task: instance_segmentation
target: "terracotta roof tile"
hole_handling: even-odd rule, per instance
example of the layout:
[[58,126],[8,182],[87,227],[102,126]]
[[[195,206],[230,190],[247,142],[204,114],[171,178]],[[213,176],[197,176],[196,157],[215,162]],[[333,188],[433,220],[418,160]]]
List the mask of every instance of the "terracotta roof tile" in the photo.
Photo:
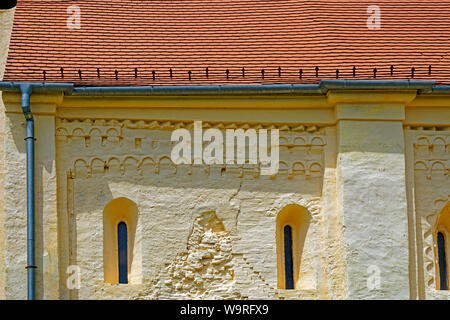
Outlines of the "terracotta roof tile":
[[[373,79],[376,67],[376,79],[410,79],[414,67],[414,79],[435,80],[439,83],[450,83],[450,1],[379,0],[375,2],[364,0],[306,0],[174,0],[170,1],[104,0],[18,0],[5,77],[5,81],[43,81],[44,70],[48,82],[73,82],[78,85],[119,85],[287,83],[315,83],[322,79],[336,78],[337,71],[340,79]],[[367,8],[375,3],[381,10],[381,30],[368,30],[366,23],[368,17]],[[81,29],[67,29],[67,7],[75,4],[81,9]],[[77,70],[82,70],[81,80]],[[395,68],[391,76],[391,64]],[[100,79],[96,69],[100,68]],[[118,70],[118,81],[114,71]],[[191,70],[191,81],[187,76]],[[63,67],[64,79],[60,74]],[[134,69],[138,67],[137,78]],[[353,65],[357,71],[353,75]],[[319,69],[316,77],[316,65]]]

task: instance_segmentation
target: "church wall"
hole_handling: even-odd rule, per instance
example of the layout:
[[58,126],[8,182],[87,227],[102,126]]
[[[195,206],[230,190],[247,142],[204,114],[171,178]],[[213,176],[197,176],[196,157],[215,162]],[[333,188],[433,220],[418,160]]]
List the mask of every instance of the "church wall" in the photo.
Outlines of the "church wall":
[[[31,104],[36,121],[37,205],[36,218],[37,298],[86,299],[166,299],[189,298],[288,299],[368,299],[372,297],[411,299],[447,298],[446,292],[435,290],[435,256],[430,234],[433,221],[448,201],[448,126],[442,118],[450,105],[444,97],[427,105],[428,98],[409,94],[383,95],[383,107],[379,109],[373,95],[353,95],[360,107],[339,102],[338,98],[229,98],[227,108],[218,96],[220,108],[214,108],[214,99],[131,98],[127,99],[65,97],[61,94],[32,94]],[[193,120],[203,120],[203,129],[216,128],[223,132],[228,128],[280,129],[280,170],[275,176],[263,176],[256,166],[173,165],[169,154],[174,144],[169,138],[174,129],[184,128],[192,132]],[[25,123],[20,107],[20,95],[9,93],[2,96],[6,106],[4,153],[4,254],[6,267],[3,272],[5,297],[9,299],[26,299],[26,202]],[[105,283],[104,259],[105,235],[105,208],[116,199],[125,199],[135,205],[137,213],[129,233],[133,251],[129,256],[129,284]],[[277,243],[277,214],[290,205],[305,209],[310,217],[301,255],[300,272],[296,290],[279,290]],[[379,288],[367,258],[380,269]],[[74,274],[79,276],[79,287],[74,286]]]
[[[111,200],[124,197],[136,203],[139,214],[137,228],[130,286],[135,287],[132,296],[136,298],[276,298],[284,295],[277,288],[277,264],[275,232],[277,214],[287,205],[296,204],[307,209],[311,217],[302,255],[300,290],[296,295],[306,298],[327,298],[327,288],[323,284],[325,279],[324,232],[325,225],[321,203],[324,166],[324,148],[327,139],[324,127],[275,125],[280,129],[280,172],[274,176],[262,176],[256,166],[186,165],[174,165],[169,157],[173,144],[170,140],[171,131],[182,126],[192,130],[192,122],[172,121],[145,121],[90,119],[57,119],[57,155],[59,179],[65,181],[71,199],[60,199],[67,203],[70,234],[68,241],[72,250],[69,259],[81,268],[81,287],[78,293],[79,298],[123,297],[130,290],[117,285],[103,283],[102,233],[103,209]],[[230,128],[270,128],[271,124],[220,123],[206,122],[203,127]],[[210,224],[220,224],[219,231],[211,228]]]
[[414,223],[411,229],[415,231],[415,245],[411,251],[417,261],[413,261],[417,284],[417,296],[422,299],[449,299],[450,295],[448,291],[437,290],[437,257],[435,233],[437,220],[450,201],[450,185],[449,181],[450,165],[450,126],[407,126],[405,129],[407,145],[409,149],[408,156],[411,190],[413,201],[410,206],[414,218],[410,220]]

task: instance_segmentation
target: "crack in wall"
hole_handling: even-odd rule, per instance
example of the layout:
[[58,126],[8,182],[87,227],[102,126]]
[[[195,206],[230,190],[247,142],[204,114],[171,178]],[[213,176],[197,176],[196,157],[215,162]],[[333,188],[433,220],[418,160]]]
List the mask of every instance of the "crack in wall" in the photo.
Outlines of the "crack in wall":
[[[238,206],[235,218],[235,224],[234,228],[235,233],[237,233],[238,227],[239,218],[241,211],[241,207],[240,202],[238,202]],[[232,194],[229,199],[230,205],[231,203],[231,202],[239,193],[241,189],[242,185],[242,181],[240,181],[239,186],[235,193]]]

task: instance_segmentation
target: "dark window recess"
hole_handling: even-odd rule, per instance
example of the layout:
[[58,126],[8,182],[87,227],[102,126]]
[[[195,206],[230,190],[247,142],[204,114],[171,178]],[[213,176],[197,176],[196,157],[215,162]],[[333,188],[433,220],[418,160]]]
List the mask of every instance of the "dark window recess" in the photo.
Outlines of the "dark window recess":
[[285,270],[285,289],[294,289],[293,268],[292,242],[292,228],[289,226],[285,226],[284,229],[284,238]]
[[127,267],[128,269],[127,254],[127,225],[123,222],[118,223],[118,255],[119,277],[119,284],[128,284],[128,272]]
[[446,262],[447,264],[446,258],[445,241],[445,237],[440,231],[437,235],[438,254],[439,262],[440,287],[440,290],[448,290],[447,281],[447,269]]

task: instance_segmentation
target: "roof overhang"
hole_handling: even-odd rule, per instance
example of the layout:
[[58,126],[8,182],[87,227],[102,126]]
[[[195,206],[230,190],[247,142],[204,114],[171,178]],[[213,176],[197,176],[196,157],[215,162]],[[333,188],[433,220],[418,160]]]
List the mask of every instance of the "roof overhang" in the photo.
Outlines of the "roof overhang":
[[415,91],[419,94],[450,94],[450,86],[446,86],[436,85],[434,81],[416,81],[408,80],[400,81],[392,80],[388,81],[382,80],[323,80],[318,84],[314,85],[292,84],[225,85],[175,86],[117,86],[105,87],[101,86],[85,87],[77,87],[70,83],[37,83],[15,82],[0,82],[0,91],[14,91],[19,92],[22,85],[30,85],[32,88],[32,92],[61,92],[66,95],[81,96],[206,96],[265,95],[326,95],[330,90],[349,91],[369,91],[373,90],[380,91]]

